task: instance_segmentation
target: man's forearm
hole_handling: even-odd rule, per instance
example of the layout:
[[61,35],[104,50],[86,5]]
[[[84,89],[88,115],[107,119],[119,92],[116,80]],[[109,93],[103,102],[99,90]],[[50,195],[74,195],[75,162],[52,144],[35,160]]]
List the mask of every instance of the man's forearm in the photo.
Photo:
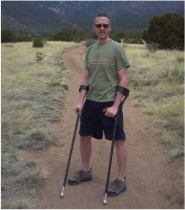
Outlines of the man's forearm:
[[79,104],[83,104],[83,102],[86,96],[87,92],[87,90],[82,89],[80,95]]
[[113,107],[118,108],[120,104],[121,100],[122,102],[123,94],[121,92],[117,91],[117,95],[113,105]]
[[[83,104],[83,102],[86,96],[87,92],[87,90],[83,89],[81,89],[80,95],[79,104]],[[84,77],[81,83],[81,85],[84,85],[89,87],[89,79],[85,77]]]
[[[118,108],[121,101],[122,101],[123,95],[120,91],[117,91],[117,95],[113,106],[117,108]],[[121,80],[119,84],[119,86],[126,88],[128,83],[128,78],[125,78]]]

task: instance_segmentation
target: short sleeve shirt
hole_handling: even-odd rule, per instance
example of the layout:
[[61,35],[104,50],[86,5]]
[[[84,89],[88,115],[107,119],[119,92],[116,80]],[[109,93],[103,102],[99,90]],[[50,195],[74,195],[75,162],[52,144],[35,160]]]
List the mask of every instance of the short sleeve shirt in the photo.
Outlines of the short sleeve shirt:
[[89,91],[86,97],[89,101],[90,100],[98,102],[103,102],[114,101],[116,97],[116,89],[119,83],[119,79],[117,71],[122,68],[130,66],[129,62],[127,58],[126,53],[122,45],[112,40],[109,41],[103,44],[98,44],[98,42],[92,45],[87,49],[86,54],[84,68],[90,72],[89,84],[90,86]]

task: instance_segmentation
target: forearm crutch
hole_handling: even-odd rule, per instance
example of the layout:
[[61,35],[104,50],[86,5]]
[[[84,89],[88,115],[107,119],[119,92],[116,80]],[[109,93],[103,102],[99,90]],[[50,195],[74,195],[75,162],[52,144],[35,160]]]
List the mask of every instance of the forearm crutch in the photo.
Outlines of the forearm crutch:
[[[110,156],[108,168],[107,177],[105,189],[105,196],[103,202],[103,204],[106,204],[107,202],[107,193],[109,182],[110,173],[112,161],[113,152],[114,148],[115,137],[117,124],[118,116],[118,114],[122,108],[123,105],[125,101],[129,94],[129,90],[126,88],[124,88],[124,92],[123,93],[125,96],[123,100],[120,104],[115,118],[114,130],[113,135],[112,143],[111,147]],[[103,110],[103,112],[106,112],[106,110]]]
[[[77,114],[77,117],[75,127],[73,136],[71,144],[71,146],[69,154],[67,166],[64,180],[63,185],[62,191],[60,195],[62,197],[64,197],[64,189],[65,187],[68,174],[69,167],[72,153],[74,143],[77,129],[80,116],[80,114]],[[78,106],[76,109],[77,113],[79,110]]]

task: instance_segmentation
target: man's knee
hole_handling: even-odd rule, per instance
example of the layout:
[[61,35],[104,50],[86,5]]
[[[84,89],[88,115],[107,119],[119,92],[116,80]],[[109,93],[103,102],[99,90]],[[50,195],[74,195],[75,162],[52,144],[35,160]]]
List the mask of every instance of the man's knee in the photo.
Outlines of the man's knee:
[[126,144],[125,140],[115,140],[114,144],[115,144],[116,147],[121,147],[125,145],[126,145]]
[[80,136],[80,140],[83,142],[86,142],[91,141],[91,137],[93,136]]

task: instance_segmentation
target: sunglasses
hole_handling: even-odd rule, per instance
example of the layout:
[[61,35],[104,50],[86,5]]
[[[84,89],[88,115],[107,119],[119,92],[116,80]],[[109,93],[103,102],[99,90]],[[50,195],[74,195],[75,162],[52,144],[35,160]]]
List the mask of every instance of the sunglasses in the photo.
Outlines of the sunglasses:
[[101,28],[103,25],[103,28],[108,28],[109,26],[109,24],[96,24],[96,26],[95,24],[96,28]]

